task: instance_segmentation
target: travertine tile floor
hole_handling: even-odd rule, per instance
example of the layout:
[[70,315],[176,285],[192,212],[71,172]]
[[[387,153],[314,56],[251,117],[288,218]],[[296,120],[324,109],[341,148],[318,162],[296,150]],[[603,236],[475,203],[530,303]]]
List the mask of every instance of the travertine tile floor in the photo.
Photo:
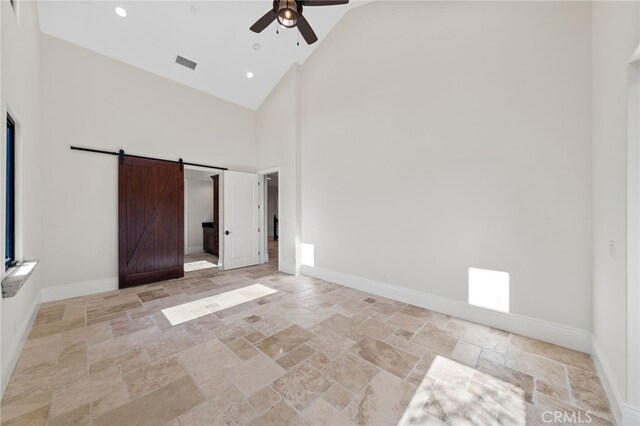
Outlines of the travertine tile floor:
[[[312,424],[325,425],[461,424],[494,425],[548,424],[541,417],[545,411],[573,413],[575,420],[589,412],[593,424],[608,424],[613,419],[592,362],[588,355],[308,277],[292,277],[278,273],[273,264],[226,272],[210,269],[188,273],[183,279],[45,304],[41,308],[2,401],[2,424],[49,425],[198,425],[239,424],[262,425]],[[273,288],[276,293],[172,327],[160,310],[169,307],[257,283]]]

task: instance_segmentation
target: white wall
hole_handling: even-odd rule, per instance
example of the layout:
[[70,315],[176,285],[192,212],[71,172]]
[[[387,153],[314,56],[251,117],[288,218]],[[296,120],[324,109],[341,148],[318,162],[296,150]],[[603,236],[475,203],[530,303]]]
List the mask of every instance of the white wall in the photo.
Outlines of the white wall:
[[375,2],[349,12],[304,65],[301,73],[302,119],[302,242],[315,245],[315,267],[466,302],[468,267],[476,267],[507,271],[511,279],[511,312],[557,324],[587,330],[591,329],[591,74],[591,7],[589,3],[526,2]]
[[211,178],[206,178],[209,180],[199,179],[185,179],[186,206],[187,216],[187,227],[186,231],[187,237],[187,243],[185,249],[187,254],[203,252],[203,233],[202,222],[212,222],[214,201],[213,196],[213,182]]
[[299,242],[300,222],[299,193],[300,189],[299,180],[299,125],[298,78],[299,66],[293,66],[274,89],[259,109],[257,113],[257,154],[258,170],[264,170],[280,166],[278,180],[280,196],[279,228],[280,270],[294,274],[299,266],[299,256],[295,256]]
[[[16,241],[17,254],[20,259],[43,259],[42,238],[41,168],[42,163],[40,70],[40,40],[35,2],[27,1],[19,2],[19,22],[8,1],[1,1],[0,5],[1,11],[1,60],[2,66],[0,104],[1,151],[0,158],[2,182],[2,192],[0,200],[2,224],[0,233],[4,242],[4,191],[6,115],[8,110],[17,123],[16,151],[17,155]],[[15,297],[1,300],[1,382],[3,386],[7,383],[21,345],[21,338],[39,301],[39,292],[44,278],[43,267],[39,265],[27,282]],[[4,243],[1,247],[4,259]]]
[[[613,384],[624,400],[627,390],[627,258],[627,224],[627,106],[629,73],[632,69],[628,63],[640,42],[638,18],[640,12],[638,2],[596,2],[593,6],[593,55],[592,59],[593,87],[593,240],[593,326],[594,338],[604,361],[611,370]],[[615,258],[609,255],[609,241],[615,241]],[[635,380],[636,390],[638,378],[629,376],[629,380]],[[632,403],[637,407],[637,400]]]
[[45,159],[43,172],[44,202],[44,227],[47,231],[43,264],[47,277],[46,287],[113,278],[117,276],[117,161],[115,157],[71,151],[69,145],[113,149],[122,148],[131,153],[170,159],[177,159],[247,171],[256,171],[255,116],[254,112],[125,64],[43,34],[42,39],[42,72],[44,120]]

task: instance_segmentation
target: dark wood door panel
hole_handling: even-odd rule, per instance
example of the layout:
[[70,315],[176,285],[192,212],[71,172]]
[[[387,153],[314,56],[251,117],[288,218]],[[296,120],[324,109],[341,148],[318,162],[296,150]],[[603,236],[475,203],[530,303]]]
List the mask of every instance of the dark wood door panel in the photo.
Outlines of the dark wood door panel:
[[184,248],[184,177],[182,165],[173,163],[129,157],[120,158],[119,175],[119,277],[120,288],[183,276]]

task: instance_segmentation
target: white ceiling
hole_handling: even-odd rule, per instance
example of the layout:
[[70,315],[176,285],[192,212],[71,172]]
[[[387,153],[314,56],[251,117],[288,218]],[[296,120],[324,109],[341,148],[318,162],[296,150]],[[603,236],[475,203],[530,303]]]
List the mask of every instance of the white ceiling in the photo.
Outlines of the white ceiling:
[[[304,14],[318,35],[319,41],[309,47],[300,36],[300,46],[296,45],[297,29],[280,29],[280,34],[276,34],[276,23],[272,24],[260,34],[252,33],[248,28],[272,6],[271,0],[255,1],[99,1],[92,0],[74,1],[38,0],[38,7],[41,30],[48,34],[251,109],[257,109],[293,63],[302,64],[349,9],[364,3],[352,0],[349,5],[305,8]],[[174,63],[177,54],[199,63],[194,71]],[[126,18],[120,18],[113,12],[116,6],[123,6],[129,14]],[[257,52],[252,46],[258,42],[262,48]],[[246,75],[250,71],[254,73],[254,79],[248,79]]]

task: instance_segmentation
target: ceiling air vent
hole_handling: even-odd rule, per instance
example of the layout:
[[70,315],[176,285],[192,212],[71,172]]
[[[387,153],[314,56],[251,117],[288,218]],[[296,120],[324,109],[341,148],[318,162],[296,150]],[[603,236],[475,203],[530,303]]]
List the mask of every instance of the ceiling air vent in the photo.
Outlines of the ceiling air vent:
[[197,63],[187,59],[179,55],[176,58],[176,63],[184,66],[192,70],[195,70]]

